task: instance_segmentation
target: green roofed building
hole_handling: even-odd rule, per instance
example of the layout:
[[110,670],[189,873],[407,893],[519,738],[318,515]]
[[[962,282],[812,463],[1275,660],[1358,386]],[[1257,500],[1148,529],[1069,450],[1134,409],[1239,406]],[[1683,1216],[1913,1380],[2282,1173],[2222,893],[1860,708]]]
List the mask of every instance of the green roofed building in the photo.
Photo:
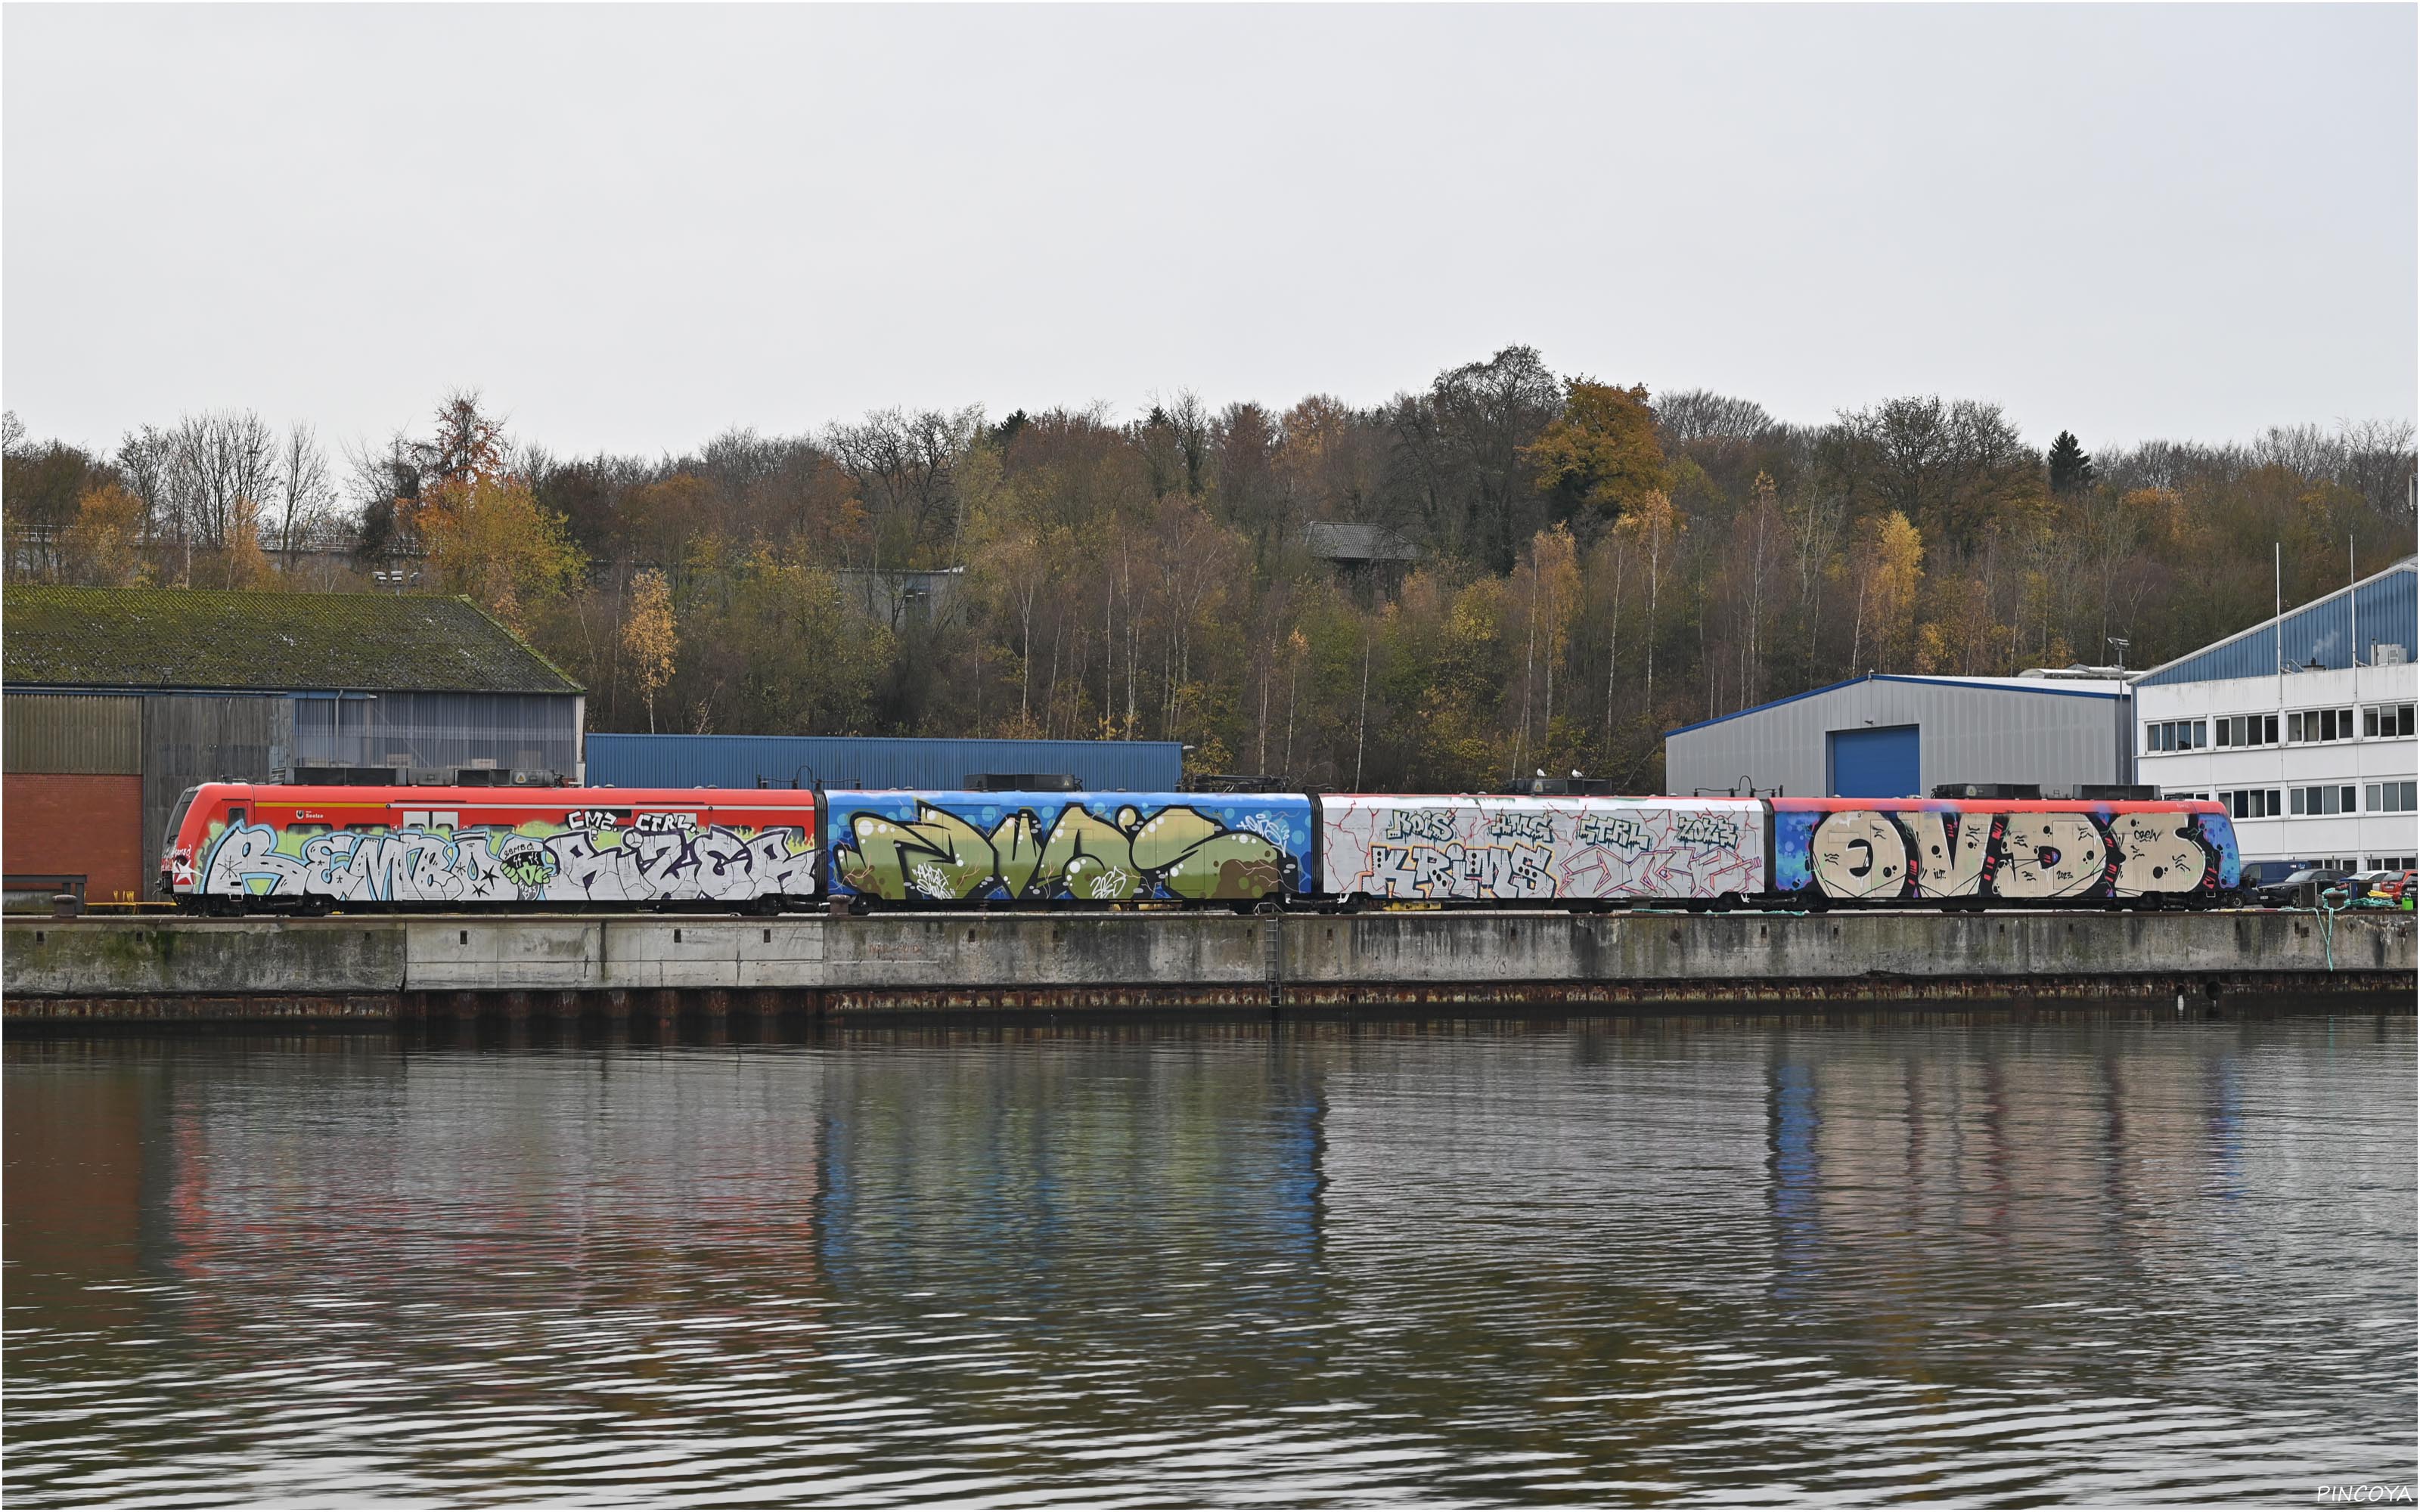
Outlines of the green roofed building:
[[167,815],[185,787],[203,780],[548,783],[582,778],[584,696],[582,687],[468,599],[423,595],[27,587],[11,587],[0,602],[0,668],[5,668],[6,887],[12,903],[70,889],[98,903],[157,896],[156,865]]

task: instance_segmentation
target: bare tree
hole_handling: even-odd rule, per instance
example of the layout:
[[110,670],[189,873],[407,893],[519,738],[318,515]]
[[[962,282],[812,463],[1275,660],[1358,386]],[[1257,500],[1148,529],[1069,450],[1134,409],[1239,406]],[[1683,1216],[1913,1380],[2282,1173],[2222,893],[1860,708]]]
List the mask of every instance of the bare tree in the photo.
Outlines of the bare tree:
[[940,544],[945,531],[951,554],[955,555],[963,533],[954,478],[957,466],[982,428],[982,410],[971,407],[954,413],[928,410],[910,415],[895,408],[871,413],[862,424],[830,426],[826,432],[825,446],[858,487],[860,498],[872,518],[875,559],[868,566],[901,566]]
[[1664,394],[1652,405],[1660,436],[1668,446],[1712,439],[1753,440],[1776,428],[1776,423],[1765,408],[1752,400],[1719,394],[1703,388]]
[[289,428],[279,449],[277,548],[283,567],[291,571],[294,551],[329,515],[335,498],[329,460],[308,423],[297,422]]
[[143,447],[157,445],[158,486],[169,526],[175,533],[180,557],[179,580],[190,584],[194,549],[215,550],[231,545],[239,524],[277,493],[279,444],[276,436],[257,414],[249,410],[214,410],[183,417],[172,430],[163,433],[145,432]]

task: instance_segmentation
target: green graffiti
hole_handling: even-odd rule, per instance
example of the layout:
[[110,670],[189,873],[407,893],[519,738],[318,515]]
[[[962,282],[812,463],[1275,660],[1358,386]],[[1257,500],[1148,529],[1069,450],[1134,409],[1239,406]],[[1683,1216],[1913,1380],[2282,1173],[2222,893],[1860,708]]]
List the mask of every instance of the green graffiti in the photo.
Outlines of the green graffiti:
[[497,856],[501,872],[518,887],[527,889],[543,889],[560,872],[559,862],[551,851],[527,837],[514,835],[499,846],[496,837],[489,840],[491,853]]
[[958,815],[920,801],[915,819],[903,821],[861,811],[848,820],[853,841],[835,845],[832,859],[840,880],[856,891],[887,899],[966,899],[997,894],[1025,900],[1063,897],[1095,903],[1166,895],[1188,901],[1255,900],[1286,889],[1289,856],[1257,832],[1232,830],[1191,808],[1167,808],[1145,816],[1132,806],[1120,808],[1113,822],[1071,803],[1044,835],[1032,810],[1017,810],[986,833]]

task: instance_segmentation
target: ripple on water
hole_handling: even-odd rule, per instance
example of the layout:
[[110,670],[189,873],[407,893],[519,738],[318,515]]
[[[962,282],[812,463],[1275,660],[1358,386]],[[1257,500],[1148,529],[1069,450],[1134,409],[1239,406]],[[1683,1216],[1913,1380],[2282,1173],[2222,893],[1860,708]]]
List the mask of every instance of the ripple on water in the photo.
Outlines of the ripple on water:
[[2198,1502],[2306,1497],[2316,1482],[2413,1477],[2414,1040],[2410,1017],[2188,1022],[2080,1016],[1954,1026],[1671,1020],[1374,1027],[1096,1026],[1050,1031],[851,1031],[792,1046],[410,1051],[370,1039],[9,1043],[6,1048],[8,1498],[16,1504],[439,1501],[1046,1504],[1058,1502]]

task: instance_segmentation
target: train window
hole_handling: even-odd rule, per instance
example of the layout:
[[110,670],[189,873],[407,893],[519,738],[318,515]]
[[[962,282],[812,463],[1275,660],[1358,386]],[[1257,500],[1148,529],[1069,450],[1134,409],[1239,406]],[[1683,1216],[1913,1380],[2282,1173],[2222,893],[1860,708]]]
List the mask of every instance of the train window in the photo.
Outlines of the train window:
[[178,800],[169,817],[163,832],[172,847],[199,789],[195,786],[187,788]]
[[245,824],[247,820],[247,810],[243,808],[231,808],[226,812],[226,824],[231,826]]

